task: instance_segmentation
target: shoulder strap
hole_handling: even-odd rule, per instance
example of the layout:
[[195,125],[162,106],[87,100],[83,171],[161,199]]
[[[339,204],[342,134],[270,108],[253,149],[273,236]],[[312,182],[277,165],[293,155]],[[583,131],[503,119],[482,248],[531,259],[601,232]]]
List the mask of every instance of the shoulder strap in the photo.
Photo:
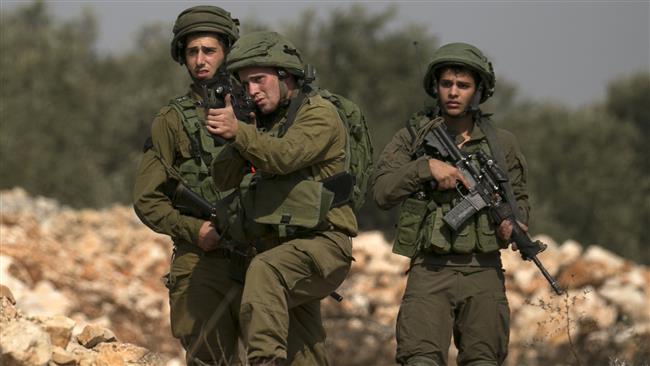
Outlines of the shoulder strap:
[[416,158],[425,153],[421,147],[425,136],[431,127],[431,121],[437,114],[436,108],[426,107],[411,117],[406,123],[406,127],[411,137],[411,149],[410,154]]
[[[500,144],[497,139],[495,127],[489,118],[481,118],[479,126],[485,135],[491,150],[497,163],[507,175],[508,170],[508,166],[506,162],[505,156]],[[506,201],[511,207],[518,221],[523,222],[523,219],[515,199],[512,186],[509,179],[501,184],[502,188],[504,189]]]
[[181,123],[188,136],[190,143],[190,153],[200,166],[201,162],[209,168],[213,157],[202,148],[200,130],[202,126],[197,114],[195,105],[190,98],[186,96],[182,96],[171,100],[168,104],[177,111],[181,117]]
[[289,128],[293,123],[296,117],[298,111],[301,106],[306,99],[308,95],[313,91],[312,87],[308,84],[304,84],[300,89],[298,95],[294,98],[291,101],[287,111],[287,119],[285,123],[281,126],[278,134],[278,138],[284,136]]

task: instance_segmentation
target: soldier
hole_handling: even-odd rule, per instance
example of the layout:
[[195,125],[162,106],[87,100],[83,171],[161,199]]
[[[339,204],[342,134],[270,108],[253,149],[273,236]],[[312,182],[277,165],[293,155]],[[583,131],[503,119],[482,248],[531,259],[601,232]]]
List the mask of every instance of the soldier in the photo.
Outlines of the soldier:
[[[463,153],[482,151],[491,156],[499,155],[499,148],[505,157],[505,166],[519,212],[521,222],[527,222],[529,208],[526,187],[526,164],[514,136],[505,130],[494,128],[487,116],[482,115],[478,105],[494,94],[495,78],[491,64],[479,49],[466,43],[452,43],[439,48],[434,54],[424,79],[426,93],[437,99],[437,106],[418,113],[409,120],[407,127],[399,130],[381,154],[373,181],[373,199],[383,209],[401,204],[394,252],[412,257],[407,285],[398,316],[396,328],[397,344],[396,360],[402,365],[439,366],[447,364],[447,355],[452,335],[459,352],[458,365],[501,365],[506,357],[509,333],[509,311],[499,250],[508,246],[512,230],[510,222],[491,223],[486,209],[481,210],[454,232],[441,219],[459,200],[460,185],[469,186],[461,172],[439,155],[424,153],[419,141],[434,118],[442,116],[447,130]],[[432,180],[438,184],[433,189]]]
[[[256,105],[256,126],[236,120],[227,100],[227,108],[211,110],[208,116],[209,131],[231,141],[222,154],[225,158],[216,160],[213,170],[224,173],[215,175],[217,186],[223,189],[238,186],[245,216],[252,220],[245,230],[258,248],[267,249],[254,257],[247,271],[241,305],[240,320],[251,365],[328,365],[324,347],[325,333],[321,320],[320,301],[340,285],[350,270],[352,248],[351,237],[357,234],[356,218],[349,203],[333,207],[331,191],[324,189],[321,180],[334,179],[335,174],[345,172],[347,133],[335,106],[316,93],[305,92],[306,72],[300,53],[291,42],[275,32],[255,32],[242,37],[233,47],[228,58],[228,70],[235,73]],[[242,174],[243,170],[233,166],[248,166],[254,173]]]
[[238,364],[238,338],[240,334],[238,320],[241,285],[231,279],[229,267],[229,254],[216,246],[220,238],[212,223],[173,198],[179,182],[213,204],[224,195],[215,189],[209,170],[211,160],[222,148],[203,127],[205,118],[201,86],[214,87],[220,73],[227,75],[224,61],[229,49],[238,38],[238,20],[232,18],[229,12],[214,6],[195,6],[182,11],[174,23],[171,56],[178,63],[185,66],[192,80],[189,91],[184,95],[174,99],[157,114],[151,128],[151,137],[145,145],[145,151],[138,169],[134,191],[134,208],[141,221],[154,231],[171,236],[174,244],[171,268],[165,279],[169,292],[172,334],[179,340],[187,352],[187,364],[192,365],[227,365]]

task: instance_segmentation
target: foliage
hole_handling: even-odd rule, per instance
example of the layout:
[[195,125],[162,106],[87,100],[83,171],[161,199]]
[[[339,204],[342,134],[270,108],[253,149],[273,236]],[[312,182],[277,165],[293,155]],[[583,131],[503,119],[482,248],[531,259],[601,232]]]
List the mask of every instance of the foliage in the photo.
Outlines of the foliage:
[[[128,203],[142,144],[149,132],[149,125],[157,110],[171,98],[183,93],[189,81],[185,70],[170,59],[168,50],[172,21],[143,28],[134,49],[120,52],[120,56],[102,55],[95,50],[97,28],[95,17],[89,13],[65,22],[53,17],[44,2],[38,1],[1,14],[0,35],[0,157],[0,188],[22,186],[33,194],[49,196],[76,207],[101,207],[115,202]],[[619,76],[609,87],[606,100],[575,110],[562,106],[517,100],[515,87],[498,74],[497,94],[484,108],[495,113],[495,120],[518,135],[530,167],[529,183],[533,210],[532,233],[544,232],[560,240],[571,238],[587,244],[597,243],[628,257],[650,263],[650,254],[645,243],[650,219],[650,161],[644,139],[649,133],[650,72]],[[277,29],[289,36],[303,53],[306,60],[316,65],[320,85],[354,100],[362,107],[371,126],[376,156],[411,114],[431,102],[422,89],[421,80],[427,61],[439,42],[422,24],[394,25],[398,8],[370,14],[362,5],[333,10],[327,17],[317,17],[313,11],[306,12]],[[380,229],[391,236],[395,212],[386,214],[369,202],[359,216],[362,229]],[[263,23],[253,19],[244,21],[243,32],[271,28]]]
[[552,105],[527,104],[515,109],[502,120],[503,124],[517,135],[528,161],[529,171],[529,188],[533,210],[531,232],[543,232],[559,240],[572,238],[587,244],[597,244],[609,248],[615,252],[648,263],[650,259],[645,242],[648,234],[647,223],[649,210],[647,190],[643,189],[649,177],[647,170],[640,169],[638,145],[641,139],[638,129],[629,121],[621,120],[601,107],[595,106],[575,111]]
[[99,206],[117,202],[128,202],[132,185],[132,177],[150,120],[161,105],[173,95],[174,77],[178,73],[168,56],[167,38],[157,26],[144,29],[139,41],[139,50],[120,59],[99,56],[94,48],[96,40],[96,19],[89,13],[65,23],[56,22],[43,2],[36,2],[11,13],[2,13],[1,44],[3,51],[1,62],[1,110],[2,122],[0,140],[2,187],[22,186],[32,193],[54,197],[73,206]]

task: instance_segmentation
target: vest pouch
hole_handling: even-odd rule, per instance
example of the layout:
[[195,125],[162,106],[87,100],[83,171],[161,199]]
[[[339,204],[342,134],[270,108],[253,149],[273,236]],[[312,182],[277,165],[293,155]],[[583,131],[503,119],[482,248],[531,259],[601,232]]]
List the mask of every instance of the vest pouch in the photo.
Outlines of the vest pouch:
[[449,204],[446,203],[436,206],[435,211],[429,217],[426,224],[427,231],[425,247],[425,251],[428,252],[438,254],[447,254],[451,252],[451,244],[454,233],[443,221],[443,208],[445,207],[449,210]]
[[507,242],[498,238],[496,234],[496,228],[489,216],[487,210],[483,210],[478,214],[477,227],[476,226],[477,234],[477,251],[481,253],[493,252],[507,247]]
[[189,159],[181,163],[178,167],[179,172],[194,191],[198,187],[205,177],[210,177],[209,171],[207,167],[202,161],[198,163],[193,159]]
[[255,223],[270,225],[277,229],[281,237],[293,234],[286,230],[295,228],[314,229],[325,220],[334,198],[334,193],[324,188],[322,183],[314,180],[294,179],[283,179],[286,177],[276,177],[272,179],[258,179],[251,191],[254,197],[252,204],[251,218]]
[[411,198],[407,198],[403,203],[400,208],[396,238],[393,245],[393,253],[405,256],[410,258],[414,257],[418,250],[418,243],[421,236],[421,230],[423,221],[427,218],[427,201]]
[[459,228],[457,232],[452,232],[452,252],[457,253],[464,254],[471,253],[474,251],[477,241],[476,227],[474,218],[470,218],[463,224]]

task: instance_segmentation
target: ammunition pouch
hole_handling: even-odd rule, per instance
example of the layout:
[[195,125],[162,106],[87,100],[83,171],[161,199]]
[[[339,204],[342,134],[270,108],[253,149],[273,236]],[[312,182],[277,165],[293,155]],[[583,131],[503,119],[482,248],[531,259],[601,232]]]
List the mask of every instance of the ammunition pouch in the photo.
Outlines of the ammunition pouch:
[[327,214],[332,206],[335,194],[324,187],[323,183],[318,181],[302,179],[294,175],[280,176],[275,176],[269,179],[265,178],[257,179],[255,175],[250,174],[245,177],[240,186],[241,202],[246,216],[255,223],[273,228],[281,238],[294,235],[298,231],[304,229],[313,230],[325,223]]

